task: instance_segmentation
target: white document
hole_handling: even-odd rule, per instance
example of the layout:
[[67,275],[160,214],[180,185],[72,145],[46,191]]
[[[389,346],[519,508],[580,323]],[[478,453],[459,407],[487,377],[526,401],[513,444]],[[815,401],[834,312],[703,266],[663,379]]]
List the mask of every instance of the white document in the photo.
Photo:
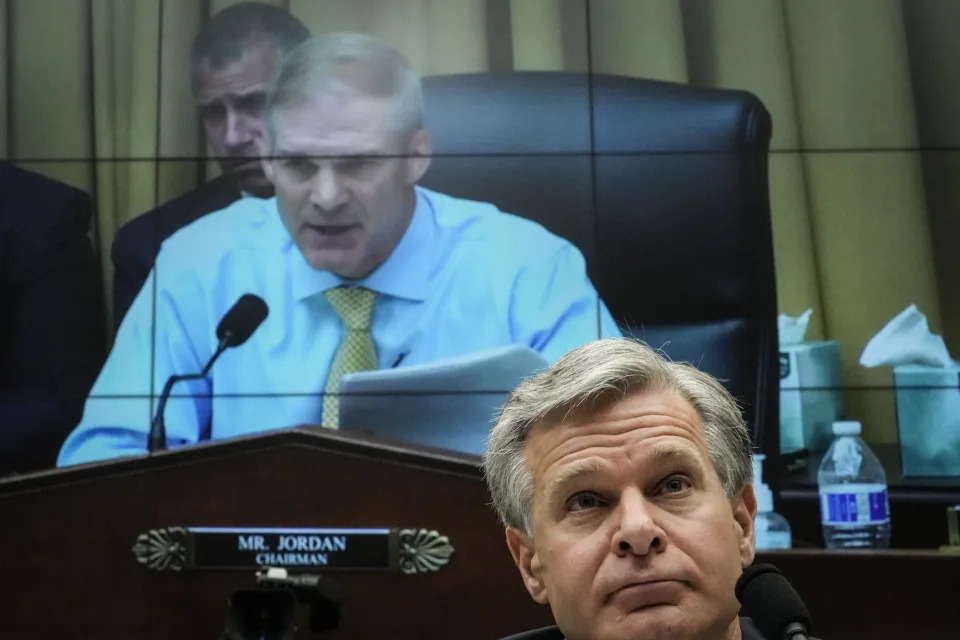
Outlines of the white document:
[[547,367],[547,360],[525,345],[513,345],[435,362],[398,368],[344,374],[340,382],[339,425],[341,430],[361,430],[408,442],[480,455],[484,452],[489,432],[496,414],[511,392],[523,379]]

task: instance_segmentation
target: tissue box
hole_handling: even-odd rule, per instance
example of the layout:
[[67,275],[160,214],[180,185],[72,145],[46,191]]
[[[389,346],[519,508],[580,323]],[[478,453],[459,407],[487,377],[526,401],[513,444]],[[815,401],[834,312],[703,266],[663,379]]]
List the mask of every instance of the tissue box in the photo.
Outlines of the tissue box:
[[834,341],[811,341],[780,346],[780,453],[791,453],[805,448],[811,451],[825,451],[833,440],[832,423],[841,417],[843,410],[843,397],[841,389],[840,357],[838,344]]
[[960,366],[946,367],[934,367],[918,365],[902,365],[894,367],[894,377],[898,432],[903,476],[960,476]]

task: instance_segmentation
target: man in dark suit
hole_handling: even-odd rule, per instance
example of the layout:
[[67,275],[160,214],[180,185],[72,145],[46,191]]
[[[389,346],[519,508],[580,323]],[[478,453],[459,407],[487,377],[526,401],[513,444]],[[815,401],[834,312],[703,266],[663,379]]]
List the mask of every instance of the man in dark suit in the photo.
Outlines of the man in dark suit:
[[286,11],[263,3],[249,2],[233,5],[216,14],[205,26],[191,47],[191,78],[194,97],[199,109],[207,142],[222,170],[221,176],[132,220],[119,229],[114,239],[112,253],[114,268],[114,322],[118,327],[152,268],[161,243],[178,230],[204,215],[223,208],[244,196],[269,197],[273,195],[272,185],[265,178],[259,161],[260,143],[266,132],[264,113],[268,88],[284,55],[310,36],[307,28]]
[[764,640],[751,620],[739,617],[740,607],[735,591],[737,580],[754,559],[754,518],[758,506],[752,485],[751,439],[735,400],[715,379],[689,365],[668,361],[644,344],[626,338],[597,340],[571,351],[545,371],[525,380],[515,389],[497,417],[484,458],[484,470],[495,507],[505,525],[507,545],[533,600],[550,606],[557,626],[515,636],[510,640],[643,640]]
[[106,354],[101,273],[90,242],[91,203],[88,194],[40,175],[0,161],[0,295],[3,311],[0,315],[0,473],[22,472],[54,465],[60,445],[81,416],[83,404]]

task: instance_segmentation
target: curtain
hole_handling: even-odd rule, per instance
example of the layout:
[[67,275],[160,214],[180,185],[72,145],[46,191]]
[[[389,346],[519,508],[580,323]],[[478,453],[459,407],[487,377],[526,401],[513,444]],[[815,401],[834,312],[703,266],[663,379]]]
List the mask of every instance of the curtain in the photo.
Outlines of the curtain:
[[[367,32],[399,47],[422,75],[493,70],[585,70],[752,91],[764,101],[775,121],[769,174],[780,311],[793,315],[814,308],[809,337],[835,339],[841,346],[849,413],[863,421],[867,438],[884,443],[896,441],[890,371],[861,368],[857,360],[866,340],[909,303],[917,303],[935,331],[943,332],[954,355],[960,355],[960,252],[955,250],[960,234],[960,88],[952,63],[960,57],[955,25],[960,24],[960,3],[952,0],[508,0],[270,0],[300,18],[314,34],[343,30]],[[216,168],[208,161],[188,87],[189,45],[206,17],[238,0],[0,0],[0,54],[5,72],[0,80],[0,104],[7,126],[0,134],[0,152],[21,164],[92,192],[97,204],[96,240],[102,257],[105,287],[111,282],[109,247],[114,231],[126,221],[209,178]]]

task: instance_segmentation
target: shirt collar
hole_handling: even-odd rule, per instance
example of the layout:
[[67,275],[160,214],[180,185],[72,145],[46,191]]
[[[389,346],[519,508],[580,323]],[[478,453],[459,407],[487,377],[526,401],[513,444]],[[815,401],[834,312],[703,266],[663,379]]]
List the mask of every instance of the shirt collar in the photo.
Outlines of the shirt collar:
[[[311,297],[332,288],[346,284],[364,287],[385,295],[422,302],[426,297],[434,247],[435,230],[433,204],[423,189],[415,187],[416,205],[409,225],[397,246],[385,262],[366,278],[360,281],[346,281],[330,271],[318,271],[308,264],[284,228],[285,241],[284,248],[290,262],[293,296],[298,301]],[[278,222],[279,216],[275,197],[272,201]]]

